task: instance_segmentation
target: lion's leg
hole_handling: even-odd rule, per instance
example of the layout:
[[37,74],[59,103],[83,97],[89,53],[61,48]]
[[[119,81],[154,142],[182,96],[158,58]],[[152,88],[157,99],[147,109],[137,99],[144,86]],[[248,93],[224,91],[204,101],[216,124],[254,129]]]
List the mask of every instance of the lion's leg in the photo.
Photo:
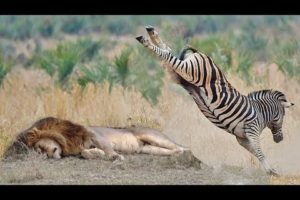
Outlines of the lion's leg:
[[181,153],[181,152],[177,150],[179,149],[171,149],[173,150],[168,149],[155,146],[149,145],[145,145],[141,147],[141,149],[140,153],[150,154],[157,155],[171,155]]
[[102,150],[97,148],[92,148],[94,149],[86,149],[82,150],[81,154],[82,156],[83,157],[87,159],[102,158],[105,156],[104,150],[103,152]]
[[114,150],[112,146],[109,142],[106,141],[106,139],[98,136],[96,136],[92,138],[93,144],[98,148],[104,151],[105,155],[107,155],[109,159],[113,160],[117,159],[124,160],[124,157],[116,152]]
[[184,151],[184,148],[178,145],[171,141],[166,137],[162,135],[160,135],[149,133],[141,133],[138,138],[143,142],[146,143],[150,144],[157,147],[162,148],[173,151],[182,152]]

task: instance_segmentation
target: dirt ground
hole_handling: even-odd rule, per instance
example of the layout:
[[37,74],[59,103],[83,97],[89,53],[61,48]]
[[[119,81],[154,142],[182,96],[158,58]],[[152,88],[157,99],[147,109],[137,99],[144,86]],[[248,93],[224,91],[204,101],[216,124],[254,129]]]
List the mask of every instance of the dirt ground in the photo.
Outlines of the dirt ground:
[[169,156],[137,155],[125,155],[125,161],[113,161],[95,159],[93,160],[87,160],[75,157],[69,157],[59,160],[47,159],[40,155],[34,152],[30,152],[29,154],[20,158],[8,158],[0,162],[0,184],[53,185],[58,185],[62,184],[67,185],[137,185],[208,185],[233,184],[237,185],[258,184],[269,184],[269,178],[262,170],[250,169],[244,169],[237,167],[233,167],[225,166],[218,168],[209,167],[198,160],[189,152],[179,155]]

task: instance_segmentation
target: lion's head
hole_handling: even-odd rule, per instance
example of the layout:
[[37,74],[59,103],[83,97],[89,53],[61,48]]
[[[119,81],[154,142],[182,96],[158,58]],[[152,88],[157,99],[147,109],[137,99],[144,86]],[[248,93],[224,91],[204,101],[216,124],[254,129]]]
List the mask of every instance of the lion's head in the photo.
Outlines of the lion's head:
[[55,140],[48,138],[43,138],[34,144],[34,149],[39,153],[46,154],[48,158],[60,159],[61,157],[62,151],[61,147]]
[[46,130],[40,130],[36,128],[34,128],[29,131],[28,130],[27,140],[27,144],[29,147],[33,147],[36,152],[40,153],[47,154],[47,157],[50,158],[60,159],[62,154],[62,148],[59,142],[57,142],[62,140],[57,140],[57,137],[61,135],[55,132],[56,131]]

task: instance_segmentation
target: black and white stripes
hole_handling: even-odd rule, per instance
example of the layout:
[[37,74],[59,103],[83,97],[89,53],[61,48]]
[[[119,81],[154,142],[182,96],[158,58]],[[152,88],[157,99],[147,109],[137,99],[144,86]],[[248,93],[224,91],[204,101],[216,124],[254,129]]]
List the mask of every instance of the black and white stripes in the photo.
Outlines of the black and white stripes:
[[[269,127],[272,131],[275,143],[281,141],[283,138],[281,129],[284,115],[284,108],[294,104],[287,102],[285,95],[279,91],[265,90],[253,92],[246,96],[238,92],[228,81],[220,69],[209,56],[202,53],[191,47],[184,49],[178,58],[172,54],[159,37],[152,27],[148,32],[152,43],[142,36],[135,38],[146,47],[153,51],[175,75],[179,84],[185,88],[193,98],[195,102],[204,115],[214,124],[218,127],[236,136],[239,143],[257,157],[265,168],[269,174],[276,174],[274,170],[269,166],[259,144],[259,138],[260,134],[265,127]],[[193,52],[186,56],[187,51]],[[162,46],[166,47],[163,50]]]

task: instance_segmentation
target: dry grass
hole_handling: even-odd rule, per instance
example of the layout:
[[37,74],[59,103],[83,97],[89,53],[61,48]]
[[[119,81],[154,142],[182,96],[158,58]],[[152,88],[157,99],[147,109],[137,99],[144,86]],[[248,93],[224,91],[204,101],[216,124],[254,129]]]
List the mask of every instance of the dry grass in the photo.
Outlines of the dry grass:
[[109,94],[109,85],[106,83],[97,86],[89,85],[83,92],[79,86],[75,86],[70,92],[65,92],[58,88],[54,87],[51,79],[47,75],[40,71],[32,71],[26,72],[23,70],[17,70],[8,76],[3,88],[0,91],[0,114],[1,118],[0,123],[0,149],[1,154],[17,133],[29,126],[38,119],[48,116],[53,116],[71,120],[86,125],[121,126],[121,127],[133,124],[161,129],[163,124],[162,120],[157,109],[152,108],[151,104],[144,99],[140,93],[130,90],[125,90],[121,87],[114,87]]
[[[151,127],[161,130],[176,142],[191,148],[195,156],[205,163],[216,168],[223,165],[242,167],[250,170],[252,168],[256,169],[260,168],[258,161],[239,145],[233,136],[217,128],[202,115],[195,104],[182,88],[166,82],[157,106],[153,107],[142,96],[139,92],[118,87],[114,87],[111,94],[107,83],[95,86],[90,84],[83,92],[77,85],[69,92],[65,92],[53,86],[52,80],[44,73],[38,70],[25,71],[20,69],[9,74],[0,91],[0,155],[3,155],[4,151],[9,144],[20,131],[28,127],[34,122],[42,117],[53,116],[71,120],[84,125],[123,126],[135,125]],[[284,124],[284,141],[279,144],[274,144],[270,131],[266,129],[261,137],[263,149],[270,162],[280,173],[289,176],[277,179],[270,178],[272,184],[292,184],[299,183],[300,165],[299,155],[300,139],[299,130],[300,126],[299,117],[300,88],[296,81],[289,80],[276,70],[272,65],[258,75],[265,79],[262,83],[247,87],[242,80],[233,75],[228,74],[227,77],[238,90],[245,94],[254,90],[269,88],[277,89],[284,92],[290,101],[294,102],[296,106],[287,111]]]
[[283,185],[300,185],[300,176],[284,176],[280,177],[271,177],[270,182],[272,183],[270,184]]

